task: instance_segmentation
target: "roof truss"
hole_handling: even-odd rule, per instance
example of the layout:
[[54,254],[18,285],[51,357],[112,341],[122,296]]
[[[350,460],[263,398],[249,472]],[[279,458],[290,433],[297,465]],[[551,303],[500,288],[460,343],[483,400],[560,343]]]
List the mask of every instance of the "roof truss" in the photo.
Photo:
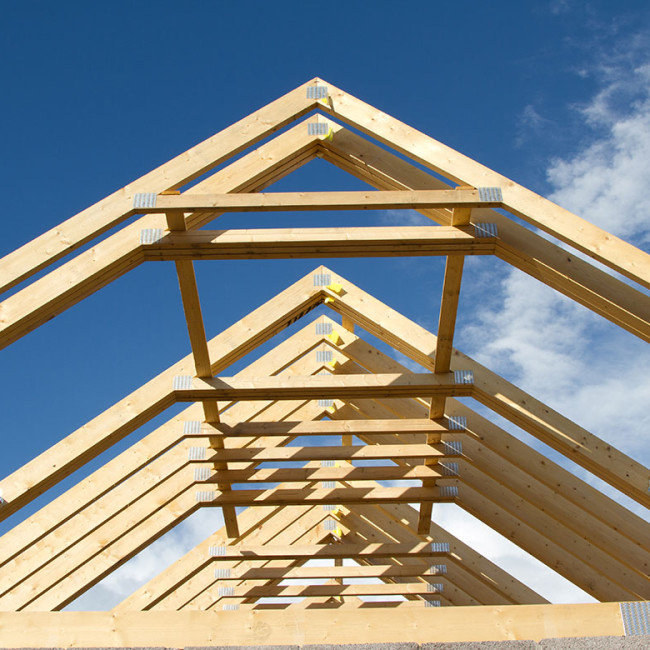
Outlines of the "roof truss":
[[[192,353],[1,482],[0,520],[6,518],[175,403],[188,401],[189,407],[5,534],[0,545],[0,624],[12,640],[21,638],[19,627],[35,622],[58,634],[29,643],[88,643],[79,631],[94,624],[110,646],[123,631],[134,644],[159,643],[135,632],[127,617],[177,613],[158,622],[169,644],[186,611],[221,612],[235,624],[250,610],[272,630],[265,636],[221,636],[219,644],[288,642],[288,624],[322,637],[329,609],[340,609],[346,622],[357,608],[385,635],[375,608],[395,609],[413,641],[419,640],[414,621],[434,621],[441,640],[462,640],[454,614],[426,611],[425,606],[472,606],[472,638],[494,639],[511,628],[487,623],[496,606],[528,604],[541,610],[508,610],[521,638],[538,638],[542,618],[568,636],[577,629],[571,618],[579,611],[585,622],[580,634],[628,633],[612,606],[555,606],[432,522],[433,504],[451,501],[488,524],[600,601],[650,600],[650,525],[456,399],[472,398],[648,508],[649,470],[453,347],[464,255],[495,255],[646,341],[650,340],[650,297],[512,220],[508,212],[597,260],[645,289],[650,288],[650,264],[645,253],[336,88],[314,79],[110,196],[0,261],[1,286],[8,291],[135,214],[140,218],[7,297],[2,304],[0,345],[7,345],[145,261],[175,261]],[[193,260],[405,256],[447,256],[437,336],[429,332],[328,269],[321,266],[211,340],[206,338]],[[49,618],[201,507],[221,507],[226,525],[121,603],[110,620],[86,613]],[[223,212],[416,208],[439,225],[405,228],[202,230]],[[376,188],[365,192],[262,193],[265,188],[318,155]],[[309,323],[232,378],[221,373],[321,303],[334,313]],[[448,179],[448,184],[340,125],[317,116],[289,126],[317,108]],[[421,365],[428,372],[412,373],[356,335],[359,327]],[[286,579],[327,580],[321,585],[286,585]],[[323,434],[339,442],[317,447],[308,441]],[[366,596],[401,596],[401,601],[364,602]],[[284,128],[289,127],[248,154],[246,149]],[[213,637],[198,634],[192,644],[208,643]],[[329,561],[329,566],[311,566],[311,557]],[[216,168],[215,172],[185,190],[185,186]],[[370,579],[364,584],[342,583],[353,578]]]

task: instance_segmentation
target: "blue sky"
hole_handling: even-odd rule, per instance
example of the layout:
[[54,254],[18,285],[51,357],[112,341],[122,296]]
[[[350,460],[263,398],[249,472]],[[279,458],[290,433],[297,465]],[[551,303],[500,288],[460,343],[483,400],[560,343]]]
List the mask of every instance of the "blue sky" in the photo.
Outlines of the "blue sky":
[[[4,155],[2,169],[5,226],[0,251],[3,255],[165,161],[316,75],[648,250],[650,216],[645,196],[650,178],[650,53],[648,35],[650,12],[645,2],[451,2],[242,3],[184,2],[3,2],[0,28],[0,126]],[[4,437],[0,476],[5,476],[190,351],[172,264],[150,264],[129,274],[1,352]],[[463,286],[458,346],[647,465],[650,458],[641,439],[649,423],[643,406],[650,398],[645,345],[501,264],[478,260],[468,264]],[[315,267],[315,260],[280,262],[201,263],[197,268],[208,334],[217,333]],[[440,260],[328,260],[325,264],[435,332],[443,266]],[[363,184],[321,161],[314,161],[272,189],[361,189]],[[272,225],[350,225],[407,223],[411,214],[272,215]],[[223,217],[218,227],[262,226],[265,220],[252,214]],[[496,539],[493,554],[507,554]],[[456,526],[471,529],[475,522],[464,520]]]

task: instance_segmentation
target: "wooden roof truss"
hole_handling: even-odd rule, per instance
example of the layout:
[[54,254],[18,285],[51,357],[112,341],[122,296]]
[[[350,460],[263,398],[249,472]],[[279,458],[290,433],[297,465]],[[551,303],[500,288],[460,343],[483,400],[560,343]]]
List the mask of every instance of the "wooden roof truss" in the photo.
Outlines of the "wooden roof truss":
[[[647,254],[327,83],[315,78],[6,256],[0,263],[2,291],[21,285],[1,305],[0,344],[4,347],[145,261],[175,261],[192,353],[1,481],[0,519],[5,519],[178,401],[189,406],[6,533],[0,543],[0,626],[9,642],[20,646],[27,624],[49,631],[28,644],[78,644],[188,645],[371,640],[456,640],[542,637],[551,625],[555,636],[631,634],[625,602],[650,600],[650,524],[455,398],[471,397],[647,508],[650,502],[648,469],[452,347],[465,255],[495,255],[644,340],[650,340],[650,298],[636,287],[650,289],[650,265]],[[210,341],[206,339],[193,260],[405,256],[447,256],[436,336],[322,265]],[[107,613],[57,613],[198,509],[221,507],[226,525]],[[598,605],[554,605],[432,521],[433,504],[453,501],[600,601]],[[224,212],[385,209],[416,209],[438,225],[414,227],[200,230]],[[364,180],[374,190],[355,192],[263,193],[263,189],[317,156]],[[224,374],[231,365],[304,316],[307,324],[233,377]],[[422,366],[422,373],[413,373],[357,335],[363,329]],[[612,269],[613,275],[519,224],[511,214]],[[73,252],[136,214],[141,216],[82,253]],[[198,616],[219,616],[219,630],[187,627]],[[419,167],[346,128],[346,124],[418,163]],[[311,436],[333,436],[340,444],[312,446]],[[307,313],[324,303],[333,313],[310,320]],[[67,256],[71,259],[31,282],[30,277]],[[363,639],[353,628],[364,616]],[[380,612],[391,609],[391,628]],[[265,138],[256,150],[237,156]]]

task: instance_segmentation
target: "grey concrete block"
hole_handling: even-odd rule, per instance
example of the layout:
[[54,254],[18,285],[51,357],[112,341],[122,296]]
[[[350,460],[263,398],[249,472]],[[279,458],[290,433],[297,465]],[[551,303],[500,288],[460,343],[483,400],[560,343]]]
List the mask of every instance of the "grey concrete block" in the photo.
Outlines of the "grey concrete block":
[[305,645],[301,646],[301,650],[418,650],[418,643],[371,643],[369,644],[344,644],[340,645],[336,644],[323,644]]
[[538,647],[539,650],[648,650],[650,647],[650,636],[620,636],[616,637],[591,637],[569,638],[545,639],[539,642]]
[[466,642],[448,642],[421,644],[419,650],[537,650],[537,643],[531,640],[509,640],[507,641],[488,641]]
[[183,649],[186,650],[300,650],[299,645],[266,645],[262,646],[258,645],[252,645],[250,646],[188,646]]

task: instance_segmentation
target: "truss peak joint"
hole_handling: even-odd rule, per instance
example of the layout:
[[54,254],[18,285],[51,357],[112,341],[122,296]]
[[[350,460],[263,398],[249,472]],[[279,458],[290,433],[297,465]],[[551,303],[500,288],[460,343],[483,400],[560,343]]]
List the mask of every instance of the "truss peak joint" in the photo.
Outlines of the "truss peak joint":
[[479,197],[480,202],[503,203],[503,196],[502,191],[500,187],[478,187]]
[[332,323],[327,322],[325,323],[319,322],[315,324],[315,331],[316,335],[324,335],[329,337],[330,334],[332,334],[333,327]]
[[331,279],[331,274],[327,273],[318,273],[313,275],[313,287],[320,287],[324,286],[326,287],[331,284],[332,280]]
[[328,363],[332,362],[333,358],[333,352],[330,350],[316,350],[316,361],[319,363]]
[[323,99],[327,99],[329,95],[328,88],[327,86],[316,85],[307,87],[306,92],[306,97],[309,99],[316,99],[318,100]]
[[133,209],[151,208],[156,208],[157,194],[155,193],[136,193],[133,198]]

